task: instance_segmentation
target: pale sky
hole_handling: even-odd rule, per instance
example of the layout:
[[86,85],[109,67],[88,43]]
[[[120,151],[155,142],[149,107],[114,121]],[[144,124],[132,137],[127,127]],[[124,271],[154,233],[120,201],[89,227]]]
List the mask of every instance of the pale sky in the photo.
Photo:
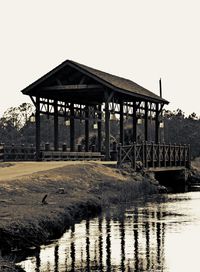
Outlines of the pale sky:
[[21,90],[65,60],[70,59],[104,71],[127,78],[158,94],[159,90],[158,80],[161,76],[163,85],[163,97],[170,101],[169,110],[180,108],[188,114],[195,112],[200,115],[199,101],[200,97],[200,82],[199,78],[200,64],[200,5],[199,0],[95,0],[12,0],[0,0],[0,75],[1,81],[0,102],[0,116],[9,107],[19,105],[23,102],[31,102],[30,98],[21,94]]

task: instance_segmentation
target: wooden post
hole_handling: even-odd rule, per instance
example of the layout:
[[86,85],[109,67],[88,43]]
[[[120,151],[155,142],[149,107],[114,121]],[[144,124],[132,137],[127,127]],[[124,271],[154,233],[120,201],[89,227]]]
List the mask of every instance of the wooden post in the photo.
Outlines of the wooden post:
[[133,149],[132,162],[132,166],[133,170],[136,170],[136,142],[134,142],[133,145]]
[[121,154],[122,156],[121,151],[121,143],[119,143],[117,149],[118,153],[117,154],[118,158],[117,159],[117,166],[120,167],[121,165]]
[[101,105],[98,105],[98,113],[99,111],[98,116],[98,124],[97,122],[98,128],[98,152],[101,152],[102,140],[102,114],[101,109],[102,111]]
[[36,116],[35,114],[36,124],[35,122],[36,126],[36,159],[37,161],[40,160],[40,98],[38,97],[36,97]]
[[123,147],[124,143],[124,118],[123,105],[123,101],[121,101],[120,104],[120,142],[122,145]]
[[[163,166],[166,167],[167,163],[166,147],[165,143],[162,143],[163,147]],[[170,145],[168,149],[169,153],[169,161],[170,159]],[[169,162],[170,164],[170,161]]]
[[85,110],[85,119],[86,117],[85,122],[85,151],[88,152],[89,150],[89,106],[86,105]]
[[74,114],[74,105],[72,102],[70,105],[70,150],[71,152],[75,151],[75,129]]
[[105,103],[105,160],[109,161],[110,159],[110,116],[109,107],[109,103],[107,100]]
[[184,164],[185,168],[187,164],[186,162],[187,160],[187,150],[186,149],[188,148],[186,144],[184,144]]
[[[162,166],[161,165],[161,160],[160,147],[160,143],[158,143],[158,167]],[[163,157],[164,159],[164,156]]]
[[147,143],[148,139],[148,103],[149,102],[145,101],[145,140]]
[[148,144],[146,140],[145,145],[145,155],[144,153],[145,157],[145,168],[148,168],[148,158],[147,153],[148,155],[147,151],[148,153]]
[[58,101],[56,100],[54,100],[54,150],[57,151],[58,151]]
[[152,147],[151,145],[152,150],[151,151],[152,161],[152,165],[153,169],[155,165],[155,160],[154,162],[155,158],[154,154],[155,152],[155,146],[153,142],[152,143]]
[[145,143],[143,140],[142,145],[142,163],[144,167],[145,164]]
[[156,108],[155,123],[155,143],[158,144],[159,140],[159,105],[160,104],[156,103]]
[[133,105],[133,142],[136,142],[137,140],[137,118],[136,114],[137,112],[136,103],[134,100]]

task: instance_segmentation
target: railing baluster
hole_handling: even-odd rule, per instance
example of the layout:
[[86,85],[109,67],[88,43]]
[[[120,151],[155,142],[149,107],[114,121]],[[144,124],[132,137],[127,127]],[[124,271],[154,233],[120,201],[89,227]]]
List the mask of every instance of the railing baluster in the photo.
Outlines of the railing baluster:
[[169,147],[169,164],[170,168],[172,165],[172,152],[173,154],[172,150],[173,152],[172,147],[170,142]]
[[179,144],[179,153],[178,151],[179,155],[179,165],[180,167],[182,163],[182,159],[181,156],[182,158],[181,153],[181,144]]
[[174,144],[174,154],[173,152],[174,158],[174,166],[178,165],[177,164],[176,159],[176,144]]

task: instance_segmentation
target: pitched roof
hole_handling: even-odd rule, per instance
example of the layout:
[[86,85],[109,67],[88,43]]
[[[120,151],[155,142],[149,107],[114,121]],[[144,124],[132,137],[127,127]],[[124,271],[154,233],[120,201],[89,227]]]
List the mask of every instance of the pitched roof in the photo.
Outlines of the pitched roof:
[[168,104],[169,102],[152,92],[134,82],[130,80],[104,72],[70,60],[66,60],[61,64],[39,79],[23,90],[22,91],[23,94],[29,94],[29,91],[36,87],[41,83],[42,83],[51,76],[58,72],[67,66],[70,66],[91,77],[103,85],[107,86],[107,87],[116,91],[124,91],[128,94],[132,96],[136,95],[138,97],[144,98],[158,102],[165,103],[163,104]]

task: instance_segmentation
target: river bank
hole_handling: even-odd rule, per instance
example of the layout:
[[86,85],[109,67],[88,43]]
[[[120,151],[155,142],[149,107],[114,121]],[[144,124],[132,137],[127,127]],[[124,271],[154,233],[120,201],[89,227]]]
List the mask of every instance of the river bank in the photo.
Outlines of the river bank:
[[[8,251],[15,251],[22,248],[31,247],[37,247],[42,244],[46,243],[53,238],[59,237],[68,226],[85,217],[94,215],[100,212],[103,207],[116,203],[127,202],[142,196],[158,192],[158,182],[151,176],[144,175],[130,171],[122,171],[95,163],[80,163],[38,172],[32,174],[10,179],[5,181],[1,180],[0,185],[0,193],[1,197],[0,214],[1,219],[0,224],[0,236],[2,257]],[[14,271],[8,265],[4,265],[0,262],[1,271]],[[12,163],[6,166],[10,168],[13,167]]]

